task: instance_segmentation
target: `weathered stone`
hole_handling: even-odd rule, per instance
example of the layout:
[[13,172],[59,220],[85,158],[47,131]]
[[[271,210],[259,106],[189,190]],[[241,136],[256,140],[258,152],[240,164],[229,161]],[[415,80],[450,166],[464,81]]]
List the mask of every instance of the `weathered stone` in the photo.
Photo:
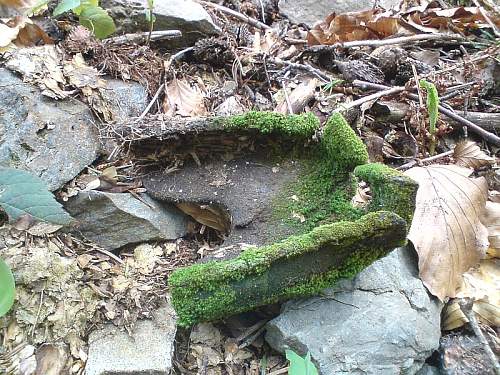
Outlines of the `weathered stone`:
[[322,375],[350,374],[413,374],[421,368],[425,360],[439,346],[440,330],[440,313],[442,306],[438,301],[430,297],[418,276],[416,254],[408,248],[399,248],[386,257],[377,261],[363,271],[352,280],[345,280],[332,290],[325,290],[323,296],[289,302],[284,307],[282,314],[268,323],[266,339],[272,347],[281,352],[288,347],[304,355],[308,350]]
[[175,313],[169,304],[155,311],[153,320],[138,321],[131,335],[112,325],[106,325],[103,329],[92,332],[89,337],[89,351],[86,366],[86,375],[121,375],[140,374],[169,375],[172,367],[172,359],[176,330],[176,320]]
[[[280,0],[278,4],[280,13],[290,19],[292,22],[297,24],[304,23],[311,27],[318,21],[322,21],[329,15],[334,12],[338,14],[348,12],[372,9],[373,7],[373,0],[285,0]],[[378,4],[385,8],[390,8],[400,3],[398,0],[382,0]]]
[[424,364],[424,366],[415,374],[418,375],[440,375],[440,373],[439,369],[433,366],[427,365],[429,364]]
[[[215,35],[220,32],[220,28],[215,25],[211,17],[201,5],[191,0],[171,0],[167,1],[154,1],[154,12],[155,20],[154,31],[169,30],[180,30],[182,33],[182,38],[169,41],[169,45],[193,45],[197,40],[211,35]],[[139,31],[145,31],[149,30],[149,24],[145,16],[145,11],[148,7],[147,0],[104,0],[100,3],[106,9],[115,22],[119,33],[133,33]]]
[[247,110],[246,109],[238,100],[235,96],[230,96],[221,103],[215,110],[215,114],[218,116],[229,116],[243,113]]
[[124,120],[130,117],[138,117],[146,107],[148,103],[148,95],[145,88],[140,84],[133,81],[125,82],[121,80],[113,79],[107,79],[105,89],[101,91],[105,100],[110,104],[114,117],[117,121]]
[[154,240],[160,240],[175,239],[183,236],[187,232],[186,218],[182,213],[170,205],[158,202],[145,195],[141,195],[142,201],[127,193],[110,193],[97,191],[79,192],[76,197],[71,198],[65,205],[65,209],[77,220],[76,230],[86,238],[107,249],[115,249],[128,244]]
[[99,142],[93,120],[92,114],[86,106],[75,99],[56,101],[42,95],[39,89],[31,85],[23,83],[21,79],[6,69],[0,69],[0,81],[2,85],[0,92],[0,166],[6,166],[28,170],[41,177],[52,191],[57,189],[77,175],[97,158],[99,150]]

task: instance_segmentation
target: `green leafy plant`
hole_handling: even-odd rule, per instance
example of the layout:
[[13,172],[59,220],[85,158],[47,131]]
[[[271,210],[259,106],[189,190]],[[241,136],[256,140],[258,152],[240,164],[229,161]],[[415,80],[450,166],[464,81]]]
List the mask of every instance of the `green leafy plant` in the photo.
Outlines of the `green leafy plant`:
[[328,92],[330,96],[334,90],[332,89],[343,82],[343,80],[337,79],[332,79],[332,80],[321,87],[321,90],[324,92]]
[[[38,221],[43,221],[61,225],[67,224],[71,221],[71,217],[55,199],[53,195],[48,191],[46,186],[42,180],[26,171],[9,168],[0,168],[0,206],[8,216],[11,223],[24,216],[28,215]],[[9,310],[14,302],[15,290],[14,278],[10,269],[4,261],[0,258],[0,316],[5,315]]]
[[13,304],[15,295],[15,287],[14,278],[10,269],[8,265],[0,258],[0,317],[4,315],[9,311]]
[[290,350],[286,350],[286,358],[289,360],[290,364],[288,372],[289,375],[318,375],[318,372],[315,366],[312,362],[310,353],[308,352],[306,356],[303,358],[294,352]]
[[72,11],[79,19],[80,24],[92,31],[97,38],[101,39],[105,38],[115,32],[116,28],[113,20],[103,8],[99,6],[99,0],[61,0],[54,10],[53,15],[57,16],[68,11]]
[[148,6],[146,10],[146,19],[149,23],[149,36],[148,34],[147,44],[151,43],[150,42],[151,36],[156,18],[153,13],[154,9],[154,0],[147,0],[147,6]]
[[434,155],[435,151],[436,141],[436,125],[438,118],[438,114],[439,98],[437,90],[435,85],[421,78],[420,83],[420,87],[426,90],[427,94],[426,106],[427,108],[430,123],[429,128],[429,132],[431,136],[430,145],[430,154]]

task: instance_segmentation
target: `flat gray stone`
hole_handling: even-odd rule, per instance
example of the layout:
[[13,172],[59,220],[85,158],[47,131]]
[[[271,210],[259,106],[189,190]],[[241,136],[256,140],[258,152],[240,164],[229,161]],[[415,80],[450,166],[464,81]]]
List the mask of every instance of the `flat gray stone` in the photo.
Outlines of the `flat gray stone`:
[[[164,0],[154,2],[154,15],[156,19],[154,26],[154,31],[169,30],[179,30],[183,33],[181,38],[168,41],[169,45],[173,46],[186,45],[192,45],[199,39],[209,36],[219,34],[220,28],[216,26],[207,11],[199,4],[191,0]],[[147,0],[104,0],[100,3],[108,12],[115,22],[119,33],[132,33],[140,31],[149,31],[149,24],[145,17],[145,9],[147,9]]]
[[76,231],[80,233],[86,238],[109,250],[115,249],[128,244],[137,243],[154,240],[167,240],[176,239],[186,234],[187,230],[187,219],[184,214],[171,205],[155,201],[145,194],[140,195],[144,203],[128,193],[110,193],[97,191],[79,192],[76,197],[72,197],[65,205],[65,209],[77,220]]
[[111,109],[116,120],[125,120],[131,117],[137,117],[141,114],[148,104],[148,95],[144,86],[136,82],[132,81],[125,82],[117,79],[106,79],[106,87],[101,91],[106,101],[111,105]]
[[425,361],[439,345],[441,304],[429,295],[417,275],[416,262],[416,255],[406,248],[400,248],[369,266],[352,280],[344,280],[334,289],[325,291],[323,296],[287,303],[282,314],[268,323],[266,339],[272,347],[281,352],[289,347],[302,355],[309,351],[321,374],[325,375],[414,374],[422,367]]
[[[304,23],[311,27],[318,21],[323,21],[329,15],[334,12],[338,14],[347,12],[351,12],[372,9],[375,2],[372,0],[279,0],[278,4],[280,13],[285,16],[293,22],[297,24]],[[382,0],[377,3],[387,9],[399,4],[399,0]]]
[[153,320],[146,320],[138,321],[131,336],[126,332],[111,324],[107,325],[103,329],[92,332],[89,336],[89,351],[85,371],[85,375],[128,375],[137,374],[160,375],[169,375],[172,367],[172,359],[176,330],[176,316],[172,307],[168,305],[157,310],[154,314]]
[[39,89],[29,84],[25,83],[13,73],[6,69],[0,69],[0,166],[17,168],[31,171],[45,181],[51,191],[58,189],[77,175],[97,158],[100,149],[98,136],[91,111],[84,104],[73,98],[66,100],[57,101],[42,95]]
[[439,369],[433,366],[427,365],[429,364],[424,364],[424,366],[415,374],[418,375],[440,375],[440,373]]

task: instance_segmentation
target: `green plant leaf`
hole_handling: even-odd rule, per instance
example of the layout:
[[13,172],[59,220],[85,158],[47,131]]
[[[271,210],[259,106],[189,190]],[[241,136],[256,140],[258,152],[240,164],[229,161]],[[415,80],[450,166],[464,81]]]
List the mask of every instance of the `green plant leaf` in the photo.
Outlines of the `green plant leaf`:
[[55,199],[53,195],[48,191],[44,182],[39,178],[26,171],[9,168],[0,168],[0,205],[8,215],[11,222],[16,220],[20,217],[27,214],[36,220],[48,222],[62,225],[67,224],[71,221],[71,217]]
[[80,6],[81,0],[61,0],[54,10],[53,12],[53,16],[57,16],[63,13],[76,8]]
[[300,357],[299,355],[294,352],[290,350],[286,350],[286,358],[289,360],[290,364],[288,375],[318,375],[318,372],[314,364],[312,363],[310,353],[307,353],[305,358]]
[[92,7],[98,7],[99,5],[99,0],[81,0],[80,5],[80,6],[74,9],[73,8],[73,13],[74,13],[79,16],[85,9]]
[[9,311],[13,304],[15,295],[15,285],[14,278],[10,269],[8,265],[0,258],[0,317],[4,315]]
[[81,24],[91,30],[97,38],[102,39],[112,34],[116,29],[113,19],[108,15],[107,11],[100,7],[91,6],[83,9],[79,16],[79,20]]
[[439,98],[437,90],[434,84],[427,81],[421,78],[420,82],[420,86],[426,90],[427,94],[427,98],[426,103],[427,109],[429,116],[430,126],[429,130],[430,134],[434,135],[436,131],[436,125],[438,117],[438,112]]

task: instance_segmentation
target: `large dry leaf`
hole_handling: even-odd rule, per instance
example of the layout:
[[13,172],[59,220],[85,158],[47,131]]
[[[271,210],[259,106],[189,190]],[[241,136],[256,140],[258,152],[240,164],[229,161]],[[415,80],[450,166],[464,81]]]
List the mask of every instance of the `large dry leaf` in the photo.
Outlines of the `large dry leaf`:
[[[473,310],[484,324],[494,327],[500,326],[500,271],[498,259],[489,259],[481,261],[478,267],[464,274],[463,282],[457,293],[457,298],[473,298]],[[446,306],[443,315],[443,329],[450,330],[460,327],[468,321],[456,301]]]
[[471,171],[465,168],[453,165],[434,165],[436,166],[412,168],[404,173],[419,183],[416,201],[416,209],[408,237],[414,245],[419,257],[419,274],[423,282],[432,294],[443,300],[447,297],[455,297],[457,287],[461,284],[462,274],[477,264],[484,255],[488,245],[488,233],[485,226],[481,223],[479,217],[484,211],[488,194],[486,180],[482,178],[469,178]]
[[303,81],[294,89],[289,93],[288,101],[285,96],[278,105],[274,111],[277,112],[286,114],[289,113],[289,105],[291,108],[293,114],[301,113],[305,108],[308,103],[314,98],[315,90],[319,82],[316,78],[308,78]]
[[455,147],[453,151],[453,156],[455,159],[457,164],[464,167],[469,167],[475,169],[490,165],[495,163],[495,159],[485,154],[474,141],[463,141],[458,143]]
[[324,21],[317,24],[308,32],[307,39],[309,45],[315,45],[320,44],[329,45],[337,43],[357,40],[376,39],[381,39],[395,34],[401,31],[398,17],[394,17],[380,9],[373,9],[364,11],[346,13],[338,15],[334,13],[330,14]]
[[223,233],[228,233],[230,229],[231,225],[231,219],[226,212],[222,209],[216,206],[204,205],[199,205],[194,203],[186,202],[180,202],[176,204],[176,205],[181,211],[192,217],[198,222],[209,227],[217,230]]
[[14,47],[14,45],[18,47],[27,47],[45,44],[53,44],[53,40],[37,25],[32,22],[29,18],[21,16],[17,16],[4,23],[0,23],[0,52],[7,47]]
[[170,116],[179,115],[185,117],[191,117],[206,115],[206,108],[204,104],[203,96],[198,87],[191,87],[186,80],[179,79],[175,78],[166,85],[166,96],[163,104],[165,113]]

